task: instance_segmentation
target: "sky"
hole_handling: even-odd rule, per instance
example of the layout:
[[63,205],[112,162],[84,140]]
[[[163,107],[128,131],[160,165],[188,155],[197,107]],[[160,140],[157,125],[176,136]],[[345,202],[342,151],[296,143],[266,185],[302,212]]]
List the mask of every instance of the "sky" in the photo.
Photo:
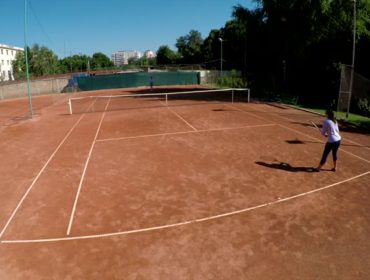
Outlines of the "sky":
[[25,13],[24,4],[25,0],[0,0],[1,15],[0,20],[0,43],[13,46],[24,47],[24,20],[26,14],[26,36],[27,44],[31,46],[36,43],[48,47],[60,58],[76,54],[85,54],[90,56],[97,52],[101,52],[110,57],[112,53],[123,50],[136,50],[142,52],[149,50],[156,52],[160,46],[166,45],[175,50],[176,40],[181,36],[186,36],[192,29],[200,32],[203,38],[207,37],[212,29],[221,29],[227,21],[231,20],[233,7],[239,4],[249,9],[254,9],[256,5],[254,0],[27,0],[27,12]]

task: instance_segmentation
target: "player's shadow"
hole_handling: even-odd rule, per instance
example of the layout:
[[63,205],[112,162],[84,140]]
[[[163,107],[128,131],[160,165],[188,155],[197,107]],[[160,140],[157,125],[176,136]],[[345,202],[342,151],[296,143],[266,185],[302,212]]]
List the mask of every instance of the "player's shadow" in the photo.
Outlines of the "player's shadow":
[[288,163],[281,162],[275,163],[269,163],[258,161],[254,162],[259,165],[264,166],[270,168],[278,169],[290,172],[316,172],[315,168],[313,167],[306,167],[296,166],[292,166]]

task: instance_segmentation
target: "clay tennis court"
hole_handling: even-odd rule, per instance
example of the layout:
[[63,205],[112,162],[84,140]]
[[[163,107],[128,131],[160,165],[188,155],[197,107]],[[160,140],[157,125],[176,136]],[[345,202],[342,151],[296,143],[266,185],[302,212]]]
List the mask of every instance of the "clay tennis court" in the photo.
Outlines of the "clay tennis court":
[[[341,131],[343,139],[339,155],[337,172],[331,172],[331,158],[322,172],[311,172],[320,159],[325,139],[309,123],[310,119],[320,125],[324,117],[285,106],[245,101],[230,102],[176,100],[166,107],[161,100],[128,98],[124,101],[109,99],[95,112],[68,114],[67,96],[61,95],[57,98],[48,96],[34,98],[35,115],[32,120],[27,119],[28,101],[24,99],[1,101],[0,162],[1,191],[0,196],[0,279],[370,279],[370,135]],[[119,110],[120,102],[136,106]],[[104,91],[93,94],[111,94]]]

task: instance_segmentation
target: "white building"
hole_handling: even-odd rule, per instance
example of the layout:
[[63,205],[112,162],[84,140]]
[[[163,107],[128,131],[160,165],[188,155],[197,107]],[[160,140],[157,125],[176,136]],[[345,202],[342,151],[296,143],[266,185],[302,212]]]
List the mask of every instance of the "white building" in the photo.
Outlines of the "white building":
[[149,50],[146,50],[144,53],[144,57],[148,58],[152,58],[156,57],[156,55],[153,51]]
[[14,80],[14,78],[12,66],[12,61],[14,61],[18,52],[21,51],[23,52],[25,50],[22,48],[9,46],[7,45],[0,44],[0,81],[3,81]]
[[133,58],[138,59],[142,57],[142,55],[139,51],[135,51],[131,50],[129,51],[119,51],[115,53],[112,54],[111,58],[114,64],[114,65],[118,66],[123,65],[127,65],[130,58]]

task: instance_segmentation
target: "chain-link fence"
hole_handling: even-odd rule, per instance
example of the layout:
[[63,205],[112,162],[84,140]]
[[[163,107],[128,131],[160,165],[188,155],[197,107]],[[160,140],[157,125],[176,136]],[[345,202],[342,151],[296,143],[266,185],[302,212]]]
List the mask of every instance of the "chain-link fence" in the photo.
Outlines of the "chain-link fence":
[[349,65],[342,65],[341,73],[340,86],[338,101],[337,112],[353,113],[360,114],[365,116],[370,117],[370,80],[352,71],[352,67]]

